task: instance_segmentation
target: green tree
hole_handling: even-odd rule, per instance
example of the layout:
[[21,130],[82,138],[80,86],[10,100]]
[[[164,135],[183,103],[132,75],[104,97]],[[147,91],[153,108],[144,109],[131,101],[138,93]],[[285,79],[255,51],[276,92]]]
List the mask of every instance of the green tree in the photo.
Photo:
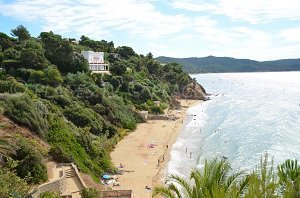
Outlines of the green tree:
[[100,194],[98,190],[94,188],[84,188],[80,193],[81,197],[84,198],[99,198],[100,196]]
[[116,62],[110,66],[110,70],[112,74],[116,75],[120,75],[120,76],[124,74],[126,72],[126,68],[127,68],[125,64],[123,63],[125,62],[116,61],[118,62]]
[[273,158],[270,163],[268,159],[268,154],[265,154],[265,155],[261,157],[260,164],[256,169],[249,174],[248,179],[247,189],[245,193],[244,192],[244,197],[249,198],[253,198],[253,194],[256,197],[266,197],[270,198],[273,197],[277,197],[276,192],[278,187],[278,183],[276,178],[276,174],[274,173],[273,160]]
[[73,52],[73,49],[71,45],[68,40],[62,39],[61,35],[57,35],[50,31],[51,32],[42,32],[39,37],[43,43],[45,51],[45,55],[50,62],[58,67],[58,68],[61,72],[66,74],[70,72],[72,73],[81,72],[81,71],[86,72],[89,70],[88,64],[86,60],[84,59],[82,55]]
[[54,67],[50,67],[45,70],[45,76],[44,80],[45,84],[55,87],[63,83],[63,80],[61,75],[59,71]]
[[297,160],[296,159],[294,160],[288,159],[282,164],[277,166],[278,171],[277,173],[279,177],[279,182],[282,188],[283,193],[286,194],[290,195],[291,197],[295,197],[299,198],[300,196],[300,165],[299,165]]
[[2,51],[4,51],[9,48],[13,46],[13,39],[4,33],[0,32],[0,45],[2,49]]
[[60,198],[60,197],[59,193],[53,192],[45,192],[41,194],[40,197],[41,198]]
[[30,34],[26,27],[22,26],[24,25],[20,25],[16,28],[11,30],[12,37],[13,36],[18,37],[19,42],[20,41],[23,41],[28,39],[30,38]]
[[19,177],[13,172],[7,168],[1,167],[0,168],[0,192],[1,198],[12,198],[12,194],[13,195],[20,197],[25,197],[29,189],[29,188],[25,181]]
[[132,56],[134,56],[136,54],[132,48],[127,46],[120,46],[122,47],[117,47],[116,49],[116,53],[117,53],[123,58],[127,60],[128,59]]
[[11,139],[11,137],[5,136],[4,137],[0,137],[0,157],[3,156],[7,157],[8,156],[15,153],[15,147],[10,143],[9,139]]
[[42,83],[44,78],[45,74],[43,71],[39,70],[32,70],[30,73],[30,75],[28,81],[28,82],[35,83]]
[[162,195],[163,196],[173,198],[193,198],[226,197],[230,198],[233,197],[237,197],[241,194],[245,187],[247,180],[245,179],[239,178],[242,174],[241,172],[231,173],[231,168],[228,162],[216,158],[210,161],[205,160],[205,165],[203,171],[193,170],[190,175],[190,182],[179,176],[171,175],[168,179],[165,186],[155,187],[153,193],[154,197]]
[[42,69],[47,68],[49,64],[48,61],[45,56],[44,53],[45,52],[42,46],[38,41],[31,39],[29,40],[28,40],[24,46],[21,51],[20,58],[21,63],[25,68],[38,69]]
[[8,98],[6,102],[5,115],[7,116],[15,122],[24,125],[28,127],[33,131],[42,136],[44,136],[47,131],[48,127],[48,122],[46,117],[47,115],[47,109],[43,104],[38,102],[39,101],[33,102],[32,100],[29,96],[25,94],[26,95],[16,96],[12,96]]
[[17,151],[16,152],[15,160],[17,160],[21,162],[17,165],[16,170],[18,175],[23,178],[27,178],[28,182],[33,183],[38,183],[46,181],[48,179],[47,172],[47,168],[43,162],[43,158],[39,151],[33,146],[29,143],[22,139],[22,140],[19,141],[18,146],[19,147]]

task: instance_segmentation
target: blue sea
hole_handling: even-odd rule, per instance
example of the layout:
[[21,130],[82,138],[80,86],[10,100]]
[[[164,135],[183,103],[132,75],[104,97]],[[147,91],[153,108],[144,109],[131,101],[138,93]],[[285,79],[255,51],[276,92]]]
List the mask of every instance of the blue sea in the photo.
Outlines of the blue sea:
[[272,73],[235,73],[213,74],[204,74],[190,75],[203,85],[207,92],[211,94],[210,100],[202,103],[189,109],[185,121],[184,126],[171,150],[171,157],[166,170],[166,175],[175,174],[185,177],[189,176],[191,169],[203,167],[205,159],[211,159],[215,157],[226,157],[231,164],[234,170],[250,170],[255,168],[259,163],[261,156],[267,152],[270,157],[274,157],[274,164],[276,165],[281,163],[288,158],[300,160],[300,72],[276,72]]

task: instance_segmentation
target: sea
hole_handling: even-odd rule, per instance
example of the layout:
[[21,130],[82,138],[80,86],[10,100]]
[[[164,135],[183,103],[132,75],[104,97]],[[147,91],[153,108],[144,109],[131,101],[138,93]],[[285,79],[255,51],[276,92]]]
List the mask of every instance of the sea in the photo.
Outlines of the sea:
[[191,77],[196,79],[206,90],[210,95],[209,100],[192,107],[188,110],[184,125],[174,145],[172,146],[170,160],[165,171],[165,175],[175,174],[184,177],[188,177],[192,169],[202,169],[206,159],[221,158],[227,159],[234,170],[240,170],[249,171],[254,169],[260,163],[260,159],[262,155],[268,154],[270,160],[273,158],[275,166],[283,162],[287,159],[296,159],[300,160],[300,72],[262,72],[260,73],[222,73],[200,74],[191,75]]

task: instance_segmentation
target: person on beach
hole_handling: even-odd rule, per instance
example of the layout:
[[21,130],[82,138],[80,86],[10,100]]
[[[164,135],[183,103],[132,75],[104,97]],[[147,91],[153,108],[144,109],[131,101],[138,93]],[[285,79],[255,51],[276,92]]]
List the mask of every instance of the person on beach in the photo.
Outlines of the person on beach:
[[187,148],[186,146],[186,151],[185,151],[187,154]]
[[192,159],[192,152],[190,152],[190,159]]

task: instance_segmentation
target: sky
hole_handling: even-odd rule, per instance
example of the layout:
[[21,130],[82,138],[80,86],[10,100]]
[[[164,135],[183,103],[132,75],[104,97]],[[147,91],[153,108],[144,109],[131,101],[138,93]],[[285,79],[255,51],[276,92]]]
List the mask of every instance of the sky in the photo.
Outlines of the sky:
[[34,0],[0,0],[0,31],[9,34],[11,30],[21,24],[28,28],[32,36],[37,36],[43,31],[51,31],[64,37],[80,39],[81,34],[95,40],[102,40],[113,41],[116,46],[131,46],[138,54],[146,54],[150,52],[155,56],[166,56],[182,58],[187,57],[223,56],[239,58],[247,58],[257,60],[272,60],[292,58],[300,58],[300,0],[294,0],[163,0]]

